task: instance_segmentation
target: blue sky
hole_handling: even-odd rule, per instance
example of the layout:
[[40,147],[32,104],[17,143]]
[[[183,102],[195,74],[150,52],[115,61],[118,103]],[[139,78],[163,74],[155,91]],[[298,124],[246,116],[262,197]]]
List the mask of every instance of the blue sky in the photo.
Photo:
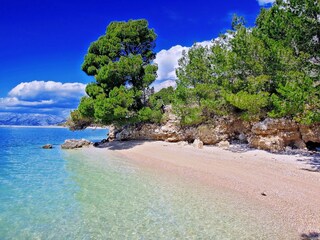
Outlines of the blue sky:
[[94,80],[81,71],[81,64],[88,48],[90,43],[105,33],[106,26],[112,21],[118,21],[141,18],[145,18],[149,21],[150,27],[155,29],[158,36],[156,50],[159,54],[156,61],[159,65],[158,79],[156,83],[157,87],[173,84],[175,79],[174,70],[177,60],[183,49],[187,50],[193,43],[209,41],[230,28],[233,13],[246,17],[248,27],[253,25],[261,7],[267,6],[274,0],[215,0],[200,0],[191,2],[185,1],[127,1],[123,0],[111,1],[96,0],[84,1],[52,0],[1,0],[0,13],[0,85],[0,112],[16,112],[49,113],[66,115],[71,109],[76,107],[79,99],[84,93],[85,84]]

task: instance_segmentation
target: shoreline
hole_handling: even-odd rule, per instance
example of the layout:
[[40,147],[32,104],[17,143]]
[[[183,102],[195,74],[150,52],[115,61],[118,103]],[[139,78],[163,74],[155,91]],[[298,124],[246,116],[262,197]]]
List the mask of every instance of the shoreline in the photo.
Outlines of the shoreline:
[[308,156],[276,154],[254,149],[246,149],[237,153],[212,146],[206,146],[202,149],[197,149],[190,145],[182,146],[176,143],[171,143],[156,141],[129,141],[127,142],[112,142],[105,148],[97,148],[91,147],[82,149],[87,153],[94,153],[100,156],[107,154],[112,154],[132,161],[138,165],[178,176],[192,182],[197,182],[211,188],[224,192],[228,192],[236,198],[241,198],[253,204],[261,207],[261,212],[266,211],[278,216],[284,224],[288,225],[296,234],[308,234],[313,232],[320,233],[320,207],[319,203],[320,195],[320,172],[312,168],[310,161],[319,161]]

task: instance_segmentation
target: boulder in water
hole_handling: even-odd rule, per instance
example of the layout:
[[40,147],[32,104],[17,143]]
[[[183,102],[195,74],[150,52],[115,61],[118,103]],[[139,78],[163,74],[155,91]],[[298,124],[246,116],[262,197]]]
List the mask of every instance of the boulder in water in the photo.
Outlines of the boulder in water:
[[89,141],[85,139],[68,139],[66,140],[65,140],[64,144],[61,145],[61,148],[64,149],[73,149],[78,148],[87,147],[93,144]]
[[41,147],[44,149],[51,149],[54,147],[50,144],[46,144]]

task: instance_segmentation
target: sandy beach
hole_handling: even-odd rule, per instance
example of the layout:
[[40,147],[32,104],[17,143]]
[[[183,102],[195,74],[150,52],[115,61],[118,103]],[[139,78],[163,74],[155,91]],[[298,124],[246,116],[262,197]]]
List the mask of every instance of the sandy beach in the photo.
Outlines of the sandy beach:
[[301,236],[312,236],[320,232],[320,175],[318,155],[304,156],[299,154],[293,155],[274,154],[259,150],[234,148],[227,150],[205,145],[203,149],[195,149],[192,145],[182,146],[176,143],[131,141],[129,142],[113,142],[106,148],[87,148],[86,152],[94,152],[98,154],[111,153],[129,159],[142,166],[180,176],[194,182],[198,182],[215,189],[230,193],[235,198],[243,199],[261,208],[261,213],[273,214],[288,227],[288,231],[294,231]]

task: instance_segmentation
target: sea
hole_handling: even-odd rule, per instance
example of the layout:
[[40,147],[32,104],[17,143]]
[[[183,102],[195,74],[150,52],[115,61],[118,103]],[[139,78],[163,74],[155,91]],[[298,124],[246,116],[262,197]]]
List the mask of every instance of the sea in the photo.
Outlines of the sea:
[[[161,171],[143,166],[112,153],[101,154],[101,148],[94,154],[81,150],[63,150],[59,147],[65,139],[80,138],[96,141],[106,138],[107,129],[89,129],[82,131],[72,132],[65,128],[23,127],[0,127],[0,239],[164,239],[289,239],[276,216],[262,212],[260,206],[247,202],[239,196],[235,197],[231,193],[218,191],[186,177],[178,176],[171,172]],[[46,143],[52,144],[54,149],[41,149]]]

